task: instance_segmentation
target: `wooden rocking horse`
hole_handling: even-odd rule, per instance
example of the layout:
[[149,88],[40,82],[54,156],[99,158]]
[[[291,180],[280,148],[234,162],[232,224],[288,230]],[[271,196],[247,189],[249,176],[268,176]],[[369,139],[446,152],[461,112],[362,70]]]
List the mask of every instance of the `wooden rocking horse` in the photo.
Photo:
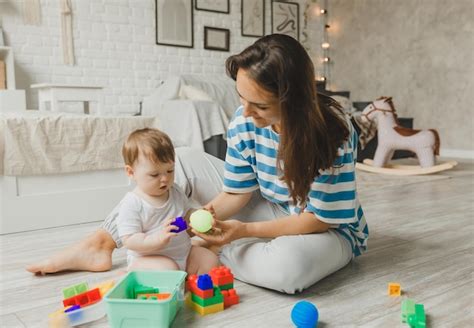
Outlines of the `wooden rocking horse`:
[[[357,163],[356,167],[362,170],[376,173],[380,173],[396,175],[414,175],[429,174],[442,171],[453,168],[458,162],[452,161],[436,165],[436,155],[439,155],[440,139],[437,131],[433,129],[425,130],[418,130],[402,127],[398,123],[396,112],[391,97],[382,97],[371,103],[363,110],[361,120],[367,122],[375,122],[377,125],[377,131],[378,143],[373,160],[364,159],[363,163]],[[392,157],[395,150],[408,150],[415,153],[419,161],[420,165],[391,165],[387,163]]]

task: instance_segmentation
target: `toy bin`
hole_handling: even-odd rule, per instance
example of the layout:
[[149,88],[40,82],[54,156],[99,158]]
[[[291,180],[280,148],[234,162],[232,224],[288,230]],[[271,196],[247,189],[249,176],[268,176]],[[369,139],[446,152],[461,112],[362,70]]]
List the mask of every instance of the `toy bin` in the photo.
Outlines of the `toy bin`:
[[[174,319],[178,310],[182,307],[184,300],[184,281],[187,273],[183,271],[133,271],[128,273],[125,277],[110,290],[105,297],[106,309],[110,326],[114,328],[158,327],[168,327]],[[158,288],[160,293],[171,293],[170,297],[166,299],[150,300],[134,299],[135,286],[145,286]]]

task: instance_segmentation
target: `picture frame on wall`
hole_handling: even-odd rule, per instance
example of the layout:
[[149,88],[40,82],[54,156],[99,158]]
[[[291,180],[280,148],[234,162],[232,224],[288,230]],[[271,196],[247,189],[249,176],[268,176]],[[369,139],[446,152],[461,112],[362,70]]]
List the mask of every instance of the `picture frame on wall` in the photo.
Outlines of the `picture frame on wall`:
[[297,40],[299,40],[299,4],[294,2],[272,1],[271,6],[272,33],[276,33],[283,34],[291,36]]
[[241,0],[241,32],[242,36],[261,37],[265,35],[265,0]]
[[209,27],[204,27],[204,49],[222,51],[229,51],[230,41],[230,30],[221,28]]
[[193,29],[193,0],[155,0],[156,28],[156,44],[172,46],[193,48],[194,44]]
[[195,9],[198,10],[213,12],[221,13],[225,13],[229,14],[230,12],[230,0],[195,0]]

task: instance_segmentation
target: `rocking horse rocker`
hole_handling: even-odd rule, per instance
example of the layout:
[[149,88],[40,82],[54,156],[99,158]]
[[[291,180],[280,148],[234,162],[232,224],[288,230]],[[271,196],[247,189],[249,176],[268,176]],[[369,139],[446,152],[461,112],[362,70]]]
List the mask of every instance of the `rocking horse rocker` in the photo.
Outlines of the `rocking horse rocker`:
[[[373,160],[366,159],[361,163],[357,163],[356,168],[370,172],[397,175],[415,175],[430,174],[450,169],[457,165],[457,162],[451,161],[435,165],[436,157],[439,153],[440,140],[437,131],[433,129],[425,130],[418,130],[401,127],[398,122],[396,112],[391,97],[381,97],[367,106],[362,112],[361,121],[368,123],[377,123],[377,129],[378,143]],[[415,153],[419,161],[420,166],[414,165],[404,165],[386,164],[392,157],[395,150],[408,150]]]

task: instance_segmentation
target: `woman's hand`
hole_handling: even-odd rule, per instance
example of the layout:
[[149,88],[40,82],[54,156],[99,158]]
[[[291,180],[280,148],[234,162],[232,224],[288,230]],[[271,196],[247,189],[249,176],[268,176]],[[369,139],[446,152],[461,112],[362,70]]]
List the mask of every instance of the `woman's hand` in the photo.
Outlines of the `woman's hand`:
[[213,228],[207,233],[202,233],[192,230],[193,233],[209,243],[220,246],[227,244],[237,239],[245,237],[244,233],[245,227],[245,223],[238,220],[227,220],[225,221],[215,220],[213,224]]

